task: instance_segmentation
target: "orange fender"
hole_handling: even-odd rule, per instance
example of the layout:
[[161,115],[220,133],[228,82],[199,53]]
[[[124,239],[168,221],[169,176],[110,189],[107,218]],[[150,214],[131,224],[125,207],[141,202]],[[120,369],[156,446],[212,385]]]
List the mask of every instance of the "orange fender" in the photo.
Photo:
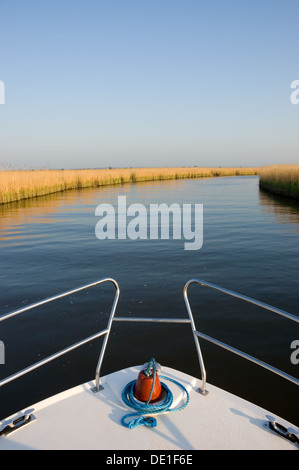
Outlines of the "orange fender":
[[[133,390],[134,397],[138,400],[143,402],[147,402],[149,398],[152,387],[153,381],[153,376],[147,376],[142,370],[138,376],[136,383]],[[150,403],[152,403],[160,399],[162,393],[162,389],[158,374],[156,373],[155,383],[151,398]]]

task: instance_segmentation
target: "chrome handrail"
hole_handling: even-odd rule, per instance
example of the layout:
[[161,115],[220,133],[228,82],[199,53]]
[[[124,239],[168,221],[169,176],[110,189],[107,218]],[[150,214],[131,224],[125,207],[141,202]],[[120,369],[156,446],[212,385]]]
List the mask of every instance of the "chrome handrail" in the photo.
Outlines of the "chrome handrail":
[[[116,292],[108,321],[107,328],[64,349],[28,367],[0,381],[0,387],[32,371],[77,348],[82,345],[95,339],[103,335],[105,335],[96,368],[95,379],[95,386],[91,389],[95,392],[100,391],[102,387],[100,383],[100,373],[103,360],[113,321],[140,322],[176,323],[185,324],[190,322],[195,330],[192,314],[187,318],[180,319],[176,318],[147,318],[125,317],[115,317],[115,313],[120,293],[120,290],[117,282],[112,279],[107,278],[51,297],[14,311],[0,317],[0,322],[8,319],[19,314],[77,292],[97,285],[108,281],[112,282],[116,288]],[[195,342],[197,345],[197,349],[200,351],[198,339],[194,336]]]
[[[144,322],[165,323],[191,323],[191,320],[186,319],[166,318],[162,318],[128,317],[114,317],[114,311],[110,316],[107,329],[110,333],[111,326],[113,321],[126,322]],[[96,372],[95,386],[96,387],[92,388],[93,392],[98,392],[103,388],[100,384],[100,373],[103,359],[108,339],[109,334],[107,334],[103,343],[102,348],[98,362]],[[197,343],[198,341],[196,337]]]
[[[186,307],[190,318],[193,318],[193,316],[188,296],[188,289],[191,284],[196,283],[202,286],[208,287],[250,303],[257,305],[259,307],[266,309],[283,316],[295,322],[299,323],[299,317],[295,316],[277,308],[243,295],[210,283],[197,279],[191,279],[184,285],[183,294]],[[299,380],[292,376],[272,366],[222,342],[200,332],[196,330],[194,325],[193,333],[196,337],[200,337],[206,340],[246,359],[298,385],[299,385]],[[200,352],[199,359],[202,376],[202,383],[201,390],[203,394],[206,394],[206,372],[202,356]]]
[[14,374],[0,381],[0,387],[14,380],[75,349],[101,336],[105,335],[96,368],[94,392],[98,392],[102,388],[100,384],[100,373],[103,360],[113,321],[138,322],[172,323],[187,324],[189,323],[191,326],[200,366],[202,384],[199,390],[203,395],[207,395],[206,386],[206,371],[198,338],[200,337],[217,345],[275,373],[292,382],[299,386],[299,380],[265,363],[222,342],[200,332],[196,329],[192,312],[188,296],[188,288],[192,283],[196,283],[211,288],[272,311],[294,321],[299,322],[299,318],[284,311],[276,308],[264,303],[204,281],[197,279],[191,279],[185,285],[183,291],[183,295],[189,318],[159,318],[115,317],[115,313],[119,298],[120,292],[118,284],[114,279],[106,278],[95,282],[54,296],[43,300],[9,313],[0,317],[0,322],[19,314],[42,305],[105,282],[112,282],[116,290],[113,303],[108,321],[107,328],[56,353]]
[[[9,313],[0,317],[0,322],[4,321],[12,317],[24,312],[72,294],[95,286],[107,282],[112,282],[116,290],[113,303],[110,314],[110,318],[114,316],[120,293],[119,287],[116,281],[110,278],[106,278],[77,288],[48,298],[25,307]],[[105,340],[110,332],[111,331],[107,328],[66,348],[24,369],[0,381],[0,387],[30,372],[79,347],[105,334]]]

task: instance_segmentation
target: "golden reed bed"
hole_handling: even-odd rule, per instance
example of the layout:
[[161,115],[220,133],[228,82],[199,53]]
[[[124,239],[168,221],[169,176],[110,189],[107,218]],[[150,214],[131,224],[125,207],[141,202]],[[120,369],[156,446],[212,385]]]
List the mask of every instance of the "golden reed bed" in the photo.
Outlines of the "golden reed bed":
[[282,195],[294,198],[299,200],[299,165],[289,165],[276,165],[268,166],[261,168],[260,173],[260,186],[261,188],[276,194]]
[[259,168],[254,167],[244,168],[219,168],[182,167],[178,168],[135,168],[113,169],[93,169],[71,170],[36,170],[14,171],[0,171],[0,203],[6,203],[49,194],[70,189],[89,187],[97,187],[109,185],[131,183],[141,181],[150,181],[172,179],[224,176],[251,175],[259,174]]

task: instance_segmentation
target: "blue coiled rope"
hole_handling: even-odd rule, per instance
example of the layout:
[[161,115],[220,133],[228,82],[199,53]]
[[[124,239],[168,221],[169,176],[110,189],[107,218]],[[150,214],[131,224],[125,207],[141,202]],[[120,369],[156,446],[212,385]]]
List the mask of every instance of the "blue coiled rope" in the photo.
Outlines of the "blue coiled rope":
[[[173,402],[173,395],[169,388],[161,381],[161,387],[165,394],[163,401],[157,404],[150,404],[152,393],[154,389],[156,374],[156,364],[155,359],[152,358],[149,362],[147,368],[144,372],[147,376],[153,375],[153,383],[149,397],[146,403],[141,403],[134,398],[133,391],[136,381],[136,379],[127,384],[122,393],[122,398],[125,404],[136,410],[136,412],[125,415],[121,421],[124,426],[131,429],[143,425],[153,427],[157,426],[157,420],[153,417],[144,415],[151,414],[158,414],[160,413],[178,411],[183,409],[189,404],[189,394],[186,388],[181,384],[175,380],[165,376],[160,376],[160,377],[173,383],[182,388],[186,395],[186,401],[181,407],[170,409]],[[127,423],[126,419],[136,417]]]

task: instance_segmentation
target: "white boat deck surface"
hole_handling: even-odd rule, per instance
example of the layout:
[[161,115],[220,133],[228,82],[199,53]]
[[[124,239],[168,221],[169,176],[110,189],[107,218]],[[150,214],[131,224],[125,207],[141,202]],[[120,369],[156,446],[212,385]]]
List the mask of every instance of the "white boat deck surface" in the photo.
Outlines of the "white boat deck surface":
[[[97,449],[112,450],[204,450],[230,449],[297,450],[299,446],[279,436],[267,427],[269,420],[275,420],[295,433],[299,433],[299,429],[281,418],[248,402],[209,384],[207,385],[208,395],[204,396],[196,391],[201,385],[200,380],[164,366],[159,375],[165,375],[178,381],[186,387],[190,394],[190,401],[186,408],[180,411],[155,415],[158,425],[153,428],[145,426],[129,429],[120,424],[123,416],[134,411],[123,403],[121,394],[124,387],[132,380],[136,380],[142,366],[137,366],[107,375],[100,380],[105,389],[96,393],[92,392],[93,382],[87,383],[68,390],[28,408],[0,423],[0,429],[25,413],[32,413],[36,419],[9,435],[0,437],[0,450],[10,449],[73,450]],[[173,392],[174,398],[172,409],[182,404],[183,392],[178,386],[161,379]]]

